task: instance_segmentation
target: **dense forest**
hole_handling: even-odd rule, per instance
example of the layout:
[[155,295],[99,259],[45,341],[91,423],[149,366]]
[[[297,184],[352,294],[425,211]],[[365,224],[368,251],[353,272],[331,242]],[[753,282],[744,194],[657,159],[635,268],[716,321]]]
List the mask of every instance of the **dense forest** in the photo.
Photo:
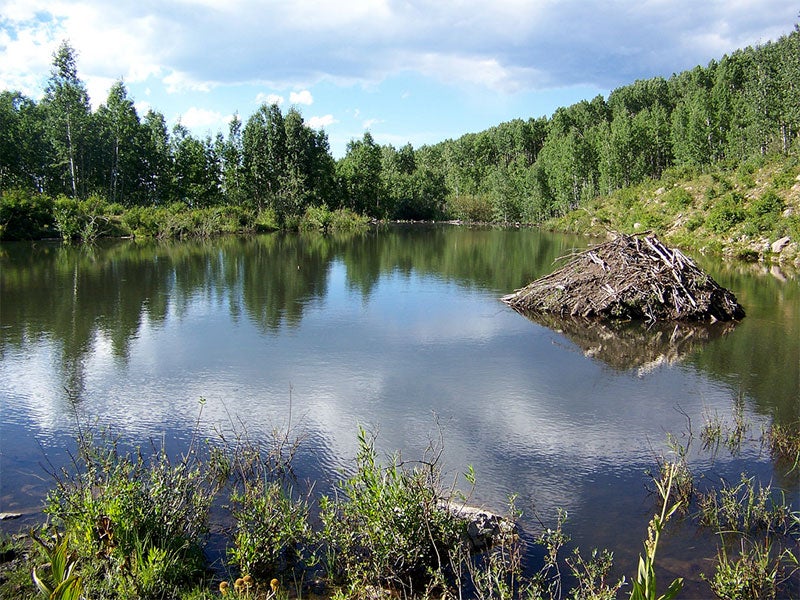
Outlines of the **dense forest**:
[[[755,156],[797,153],[800,128],[800,26],[778,40],[742,50],[670,77],[639,80],[603,96],[558,109],[551,117],[517,119],[481,132],[419,148],[378,145],[369,132],[349,143],[344,158],[332,158],[326,133],[310,128],[295,107],[284,113],[278,105],[263,105],[245,120],[234,115],[226,135],[198,139],[179,123],[170,132],[164,116],[153,109],[140,118],[122,80],[114,83],[104,104],[92,112],[86,87],[78,73],[75,51],[64,41],[54,55],[51,73],[40,102],[15,91],[0,92],[0,237],[7,239],[40,235],[54,218],[63,237],[73,237],[66,216],[98,207],[117,214],[133,211],[139,217],[129,220],[130,231],[142,220],[142,210],[174,208],[234,210],[251,216],[267,212],[275,226],[286,226],[311,209],[344,209],[376,219],[443,219],[535,223],[567,213],[594,198],[661,175],[667,168],[685,166],[734,165]],[[26,225],[13,221],[25,213]]]

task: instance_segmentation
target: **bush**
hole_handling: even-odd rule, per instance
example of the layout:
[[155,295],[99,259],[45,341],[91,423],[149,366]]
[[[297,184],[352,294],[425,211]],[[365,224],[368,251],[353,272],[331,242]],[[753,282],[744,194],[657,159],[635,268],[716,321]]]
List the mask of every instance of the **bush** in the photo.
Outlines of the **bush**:
[[706,220],[706,224],[710,229],[716,233],[726,233],[737,224],[743,221],[747,215],[741,204],[741,200],[740,196],[731,192],[724,196],[711,207]]
[[258,232],[276,231],[280,228],[276,213],[271,209],[262,209],[257,214],[255,218],[255,227]]
[[331,224],[332,214],[326,205],[320,206],[309,206],[300,220],[299,229],[303,231],[326,231]]
[[313,543],[312,531],[309,522],[309,504],[304,499],[294,498],[291,488],[285,488],[281,481],[258,480],[246,483],[245,489],[233,493],[231,498],[233,505],[232,513],[236,521],[236,530],[232,546],[228,551],[229,558],[242,574],[248,574],[256,578],[266,579],[298,568],[298,564],[305,558],[313,565],[314,559],[310,551]]
[[449,552],[458,547],[464,526],[442,503],[438,482],[431,478],[432,471],[403,469],[397,456],[392,457],[388,466],[384,468],[377,461],[373,442],[362,428],[359,434],[359,451],[354,475],[340,484],[338,500],[322,497],[320,504],[323,526],[322,537],[327,543],[327,568],[333,579],[353,586],[366,585],[387,585],[409,592],[424,590],[430,582],[431,573],[440,573],[448,563]]
[[369,222],[369,218],[358,214],[350,209],[345,208],[333,211],[330,218],[329,229],[333,232],[350,232],[363,230]]
[[135,237],[159,237],[161,230],[161,224],[166,221],[166,209],[161,208],[137,206],[129,209],[122,215],[122,223],[127,228],[129,233]]
[[488,196],[465,194],[467,195],[451,196],[447,199],[445,211],[450,218],[458,219],[470,222],[490,222],[493,217],[494,208],[492,204],[491,200]]
[[686,228],[689,232],[693,232],[703,225],[705,223],[705,219],[701,213],[695,213],[690,216],[686,223]]
[[96,195],[92,195],[83,201],[61,195],[56,199],[53,213],[56,227],[63,240],[78,240],[86,242],[90,242],[100,237],[106,236],[117,232],[109,215],[112,213],[113,207],[107,204],[104,199]]
[[56,474],[57,486],[48,496],[45,511],[62,531],[65,540],[91,573],[83,578],[88,597],[159,598],[171,596],[171,592],[203,571],[204,560],[202,550],[205,539],[209,509],[214,492],[206,481],[205,473],[193,452],[176,464],[172,464],[163,449],[159,449],[147,460],[139,449],[126,453],[120,451],[117,441],[106,433],[98,443],[89,433],[78,439],[79,449],[73,471]]
[[694,200],[692,196],[688,191],[681,187],[677,187],[672,189],[665,194],[663,199],[667,206],[674,212],[678,212],[692,205]]
[[39,239],[49,233],[54,223],[53,214],[53,202],[51,198],[41,194],[34,194],[21,189],[11,189],[3,192],[0,198],[0,240],[20,240]]

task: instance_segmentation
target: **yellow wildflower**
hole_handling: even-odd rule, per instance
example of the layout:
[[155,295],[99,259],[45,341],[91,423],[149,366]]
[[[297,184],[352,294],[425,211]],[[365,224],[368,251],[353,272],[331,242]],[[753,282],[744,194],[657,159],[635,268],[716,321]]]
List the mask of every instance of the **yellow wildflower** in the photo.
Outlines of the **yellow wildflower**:
[[227,595],[229,591],[229,583],[226,581],[222,581],[219,585],[219,590],[223,596]]
[[277,592],[278,589],[280,584],[279,583],[278,579],[274,578],[270,581],[270,586],[273,592]]

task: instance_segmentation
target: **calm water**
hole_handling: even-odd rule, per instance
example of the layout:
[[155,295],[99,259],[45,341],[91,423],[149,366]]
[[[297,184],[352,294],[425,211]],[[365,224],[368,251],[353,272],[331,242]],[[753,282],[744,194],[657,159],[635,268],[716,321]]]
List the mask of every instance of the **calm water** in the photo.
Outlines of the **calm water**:
[[[167,244],[115,243],[92,247],[6,243],[0,251],[0,511],[23,512],[36,519],[43,494],[51,483],[44,470],[63,461],[77,413],[83,421],[109,423],[135,443],[161,438],[178,451],[190,436],[205,398],[199,425],[204,435],[241,421],[254,438],[290,424],[305,435],[297,471],[324,489],[355,456],[358,424],[378,431],[378,446],[387,452],[401,450],[405,458],[419,458],[440,424],[443,432],[445,470],[453,478],[471,464],[479,476],[475,500],[501,511],[509,494],[516,492],[526,530],[536,532],[536,514],[550,526],[558,506],[569,511],[568,532],[580,546],[612,548],[621,571],[631,575],[654,508],[645,473],[666,450],[666,431],[682,437],[690,423],[697,436],[707,413],[728,417],[740,401],[756,433],[773,418],[787,422],[800,417],[800,290],[797,278],[701,261],[719,283],[732,289],[749,314],[738,326],[695,330],[590,329],[581,324],[536,323],[504,306],[497,298],[554,269],[554,260],[586,245],[586,240],[528,230],[481,230],[453,227],[392,228],[351,239],[287,235]],[[710,536],[675,522],[660,554],[662,566],[695,577],[715,552]],[[779,482],[797,499],[797,480],[782,479],[755,443],[736,456],[691,454],[696,471],[735,478],[744,469]],[[26,519],[2,523],[5,528],[20,527]]]

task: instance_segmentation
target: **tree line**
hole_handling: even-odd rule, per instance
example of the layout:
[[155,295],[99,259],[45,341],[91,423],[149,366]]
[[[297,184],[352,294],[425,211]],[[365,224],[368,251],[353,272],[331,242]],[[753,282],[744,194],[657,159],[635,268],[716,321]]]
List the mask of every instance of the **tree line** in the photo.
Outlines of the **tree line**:
[[122,80],[114,83],[104,104],[92,112],[86,87],[78,75],[75,52],[66,41],[56,51],[43,98],[38,102],[17,91],[0,92],[0,192],[20,189],[53,197],[84,199],[94,195],[125,208],[181,204],[193,208],[236,206],[256,211],[271,210],[281,225],[313,207],[344,208],[378,219],[454,219],[537,222],[568,212],[589,199],[661,175],[666,168],[742,162],[753,156],[797,151],[800,128],[800,26],[774,42],[741,50],[672,76],[637,81],[602,96],[557,109],[550,117],[516,119],[481,132],[417,148],[377,144],[369,132],[347,144],[345,157],[333,159],[325,131],[310,129],[297,109],[265,104],[245,120],[234,114],[226,134],[196,138],[180,123],[169,130],[164,115],[152,109],[140,118]]

